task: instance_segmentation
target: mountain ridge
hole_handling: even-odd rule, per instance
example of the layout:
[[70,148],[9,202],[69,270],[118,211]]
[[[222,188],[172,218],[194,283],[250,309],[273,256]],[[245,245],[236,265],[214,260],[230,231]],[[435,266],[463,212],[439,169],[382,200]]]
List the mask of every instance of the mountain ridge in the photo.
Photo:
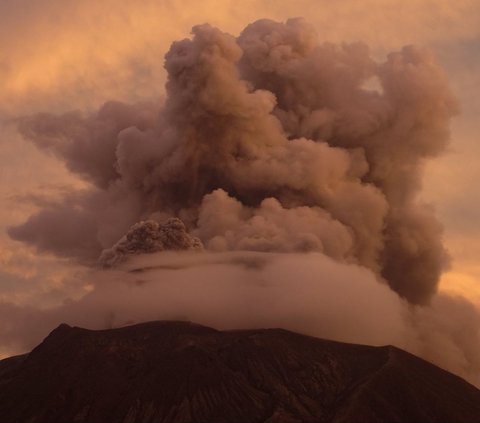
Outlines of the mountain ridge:
[[282,329],[265,329],[222,331],[189,322],[173,321],[157,321],[112,329],[92,330],[61,324],[29,353],[0,361],[0,422],[11,422],[142,422],[358,422],[403,421],[407,422],[480,421],[480,391],[462,379],[394,346],[375,347],[331,341],[299,334]]

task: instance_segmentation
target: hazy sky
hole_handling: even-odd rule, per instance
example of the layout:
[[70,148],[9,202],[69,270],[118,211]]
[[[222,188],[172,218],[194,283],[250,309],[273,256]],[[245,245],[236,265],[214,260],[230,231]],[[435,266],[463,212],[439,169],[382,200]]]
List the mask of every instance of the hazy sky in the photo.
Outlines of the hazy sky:
[[477,184],[480,176],[478,135],[480,131],[479,115],[480,111],[480,3],[475,0],[403,0],[331,1],[327,0],[191,1],[137,1],[0,0],[0,136],[0,272],[0,302],[44,309],[59,304],[67,298],[77,298],[93,289],[83,280],[81,267],[47,254],[41,254],[8,238],[6,227],[22,223],[33,212],[48,203],[54,203],[62,196],[85,186],[85,182],[68,172],[59,160],[38,150],[16,132],[16,118],[39,112],[92,111],[108,100],[134,101],[155,99],[164,95],[165,72],[163,68],[164,55],[173,41],[189,37],[192,25],[207,22],[236,36],[248,24],[263,17],[285,22],[286,18],[302,16],[315,26],[321,40],[335,43],[361,41],[369,45],[375,57],[381,60],[389,52],[410,44],[429,47],[445,69],[452,89],[459,100],[461,111],[452,121],[451,143],[446,154],[427,165],[422,199],[433,204],[445,229],[445,244],[452,257],[451,269],[443,275],[440,290],[462,295],[480,306],[480,196]]

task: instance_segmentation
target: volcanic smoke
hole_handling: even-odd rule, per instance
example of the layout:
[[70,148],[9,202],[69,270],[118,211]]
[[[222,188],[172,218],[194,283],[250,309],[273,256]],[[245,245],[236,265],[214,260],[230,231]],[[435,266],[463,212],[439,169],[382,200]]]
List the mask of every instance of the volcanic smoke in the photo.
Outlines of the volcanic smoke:
[[316,31],[301,19],[290,19],[284,24],[262,19],[250,25],[236,38],[206,24],[193,27],[193,38],[172,43],[164,64],[168,74],[165,105],[107,103],[92,117],[73,112],[59,116],[40,114],[21,121],[21,132],[39,146],[62,158],[70,170],[92,182],[92,189],[52,209],[44,209],[10,232],[11,237],[63,256],[90,259],[117,242],[134,222],[150,219],[161,223],[169,217],[179,217],[210,251],[244,250],[276,252],[320,252],[339,261],[366,266],[384,279],[392,289],[412,303],[426,303],[435,292],[440,274],[448,262],[441,240],[442,230],[431,209],[417,200],[425,160],[444,151],[449,135],[449,120],[457,107],[444,75],[428,52],[411,46],[390,54],[385,62],[375,62],[365,44],[318,44]]

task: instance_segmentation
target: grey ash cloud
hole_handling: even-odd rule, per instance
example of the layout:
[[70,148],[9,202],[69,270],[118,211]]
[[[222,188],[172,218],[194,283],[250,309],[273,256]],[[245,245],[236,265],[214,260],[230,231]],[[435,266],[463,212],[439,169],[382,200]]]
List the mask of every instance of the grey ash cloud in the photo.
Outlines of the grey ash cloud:
[[153,253],[168,250],[192,250],[203,251],[203,245],[199,239],[191,236],[186,232],[185,226],[181,220],[177,218],[171,218],[161,224],[153,220],[142,221],[133,225],[126,234],[112,247],[103,251],[99,259],[100,263],[106,267],[113,266],[123,261],[131,255]]
[[[388,55],[385,61],[375,60],[363,43],[335,45],[319,42],[315,30],[301,19],[289,19],[285,24],[263,19],[250,25],[236,38],[208,25],[194,26],[192,38],[174,42],[164,59],[168,77],[165,104],[144,103],[131,105],[115,102],[106,103],[98,112],[88,116],[76,112],[62,115],[41,114],[21,120],[21,132],[38,146],[63,160],[68,168],[92,183],[89,193],[55,208],[45,208],[8,232],[12,238],[34,245],[39,249],[84,260],[112,248],[135,222],[151,220],[160,224],[172,217],[181,219],[192,236],[198,237],[208,251],[246,250],[280,252],[320,252],[340,262],[357,264],[372,270],[398,294],[413,303],[427,303],[435,292],[440,276],[448,261],[442,242],[442,228],[431,209],[418,199],[425,160],[438,156],[448,143],[450,118],[457,112],[457,105],[442,71],[429,52],[411,45]],[[127,248],[120,242],[112,250]]]

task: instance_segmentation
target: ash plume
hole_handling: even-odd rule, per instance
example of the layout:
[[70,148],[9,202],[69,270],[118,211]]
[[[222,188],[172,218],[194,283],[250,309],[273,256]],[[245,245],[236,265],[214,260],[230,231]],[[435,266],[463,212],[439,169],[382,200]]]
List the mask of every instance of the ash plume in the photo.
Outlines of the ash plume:
[[[301,19],[291,19],[284,23],[262,20],[252,23],[236,38],[206,24],[193,27],[193,38],[174,42],[164,59],[168,78],[164,105],[146,103],[129,105],[111,101],[90,117],[75,112],[59,116],[43,114],[21,120],[21,132],[38,146],[64,160],[67,167],[91,183],[91,190],[56,209],[44,209],[8,232],[12,238],[35,245],[38,249],[86,261],[112,247],[137,221],[152,220],[160,223],[173,216],[182,220],[191,236],[198,237],[209,251],[243,250],[285,252],[318,251],[341,262],[369,268],[401,296],[416,304],[427,303],[436,290],[440,274],[449,261],[442,245],[442,229],[430,208],[417,199],[425,160],[443,152],[449,137],[449,120],[458,108],[443,73],[427,51],[411,46],[390,54],[385,61],[376,61],[363,43],[336,45],[318,42],[317,33]],[[88,231],[65,230],[75,221],[88,221]],[[51,241],[46,233],[57,234]]]
[[138,222],[131,227],[124,237],[123,237],[112,247],[103,251],[99,259],[100,263],[106,267],[113,266],[127,259],[129,255],[140,254],[146,254],[169,250],[202,250],[203,246],[201,242],[198,238],[192,237],[186,232],[185,226],[181,220],[177,218],[170,218],[162,224],[152,220]]

